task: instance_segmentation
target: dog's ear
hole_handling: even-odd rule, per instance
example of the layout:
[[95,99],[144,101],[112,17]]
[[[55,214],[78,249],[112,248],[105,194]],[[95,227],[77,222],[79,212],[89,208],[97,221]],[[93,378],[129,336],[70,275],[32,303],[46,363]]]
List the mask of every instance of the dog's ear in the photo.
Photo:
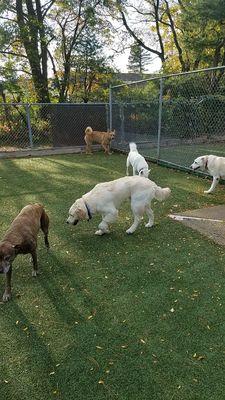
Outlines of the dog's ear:
[[87,216],[84,210],[80,208],[79,207],[76,211],[76,213],[79,219],[82,220],[87,219]]

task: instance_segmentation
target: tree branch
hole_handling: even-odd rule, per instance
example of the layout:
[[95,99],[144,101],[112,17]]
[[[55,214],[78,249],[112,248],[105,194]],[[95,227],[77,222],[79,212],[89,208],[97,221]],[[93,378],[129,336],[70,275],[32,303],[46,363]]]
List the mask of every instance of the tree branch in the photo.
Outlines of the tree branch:
[[178,40],[178,38],[174,23],[170,10],[169,5],[167,0],[164,0],[166,5],[166,10],[170,23],[174,41],[176,47],[178,52],[178,56],[181,66],[183,72],[186,71],[190,70],[190,66],[187,66],[183,58],[183,52]]
[[146,50],[155,54],[163,61],[164,61],[164,54],[161,53],[163,52],[160,52],[144,44],[144,42],[139,38],[136,35],[130,27],[127,22],[125,15],[123,11],[120,11],[121,16],[123,21],[123,23],[127,30],[130,34],[140,46],[146,49]]
[[26,55],[22,54],[15,53],[11,51],[8,51],[0,50],[0,54],[7,55],[12,55],[17,57],[21,57],[27,59],[28,57]]

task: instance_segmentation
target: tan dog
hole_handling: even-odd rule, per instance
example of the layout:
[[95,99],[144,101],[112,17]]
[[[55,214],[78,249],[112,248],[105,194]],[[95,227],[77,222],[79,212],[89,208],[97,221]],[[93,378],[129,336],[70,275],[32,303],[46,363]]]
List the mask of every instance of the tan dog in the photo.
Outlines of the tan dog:
[[86,143],[86,154],[92,154],[91,144],[96,143],[101,144],[106,154],[110,154],[110,144],[111,140],[115,137],[115,130],[113,131],[102,132],[100,131],[93,131],[91,127],[87,127],[85,130],[85,134],[84,139]]
[[37,237],[40,227],[44,234],[45,246],[49,249],[48,235],[49,219],[42,205],[38,204],[31,204],[24,207],[18,215],[13,221],[0,243],[0,273],[5,273],[6,277],[6,282],[5,291],[3,295],[3,301],[5,302],[11,299],[11,285],[12,263],[18,254],[31,254],[33,263],[33,267],[32,276],[36,277],[38,272],[37,255],[36,251],[37,245]]

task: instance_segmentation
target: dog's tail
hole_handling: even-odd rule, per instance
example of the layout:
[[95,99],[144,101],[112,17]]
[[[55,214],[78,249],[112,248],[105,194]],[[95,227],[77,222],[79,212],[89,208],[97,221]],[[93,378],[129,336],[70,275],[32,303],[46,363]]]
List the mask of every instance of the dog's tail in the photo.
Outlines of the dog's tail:
[[130,142],[129,145],[130,151],[137,151],[137,147],[136,143],[132,142]]
[[158,186],[156,186],[155,189],[155,196],[154,196],[158,201],[162,201],[166,199],[170,196],[171,192],[170,188],[162,188]]
[[93,131],[91,127],[87,127],[85,130],[85,134],[90,133],[94,132]]

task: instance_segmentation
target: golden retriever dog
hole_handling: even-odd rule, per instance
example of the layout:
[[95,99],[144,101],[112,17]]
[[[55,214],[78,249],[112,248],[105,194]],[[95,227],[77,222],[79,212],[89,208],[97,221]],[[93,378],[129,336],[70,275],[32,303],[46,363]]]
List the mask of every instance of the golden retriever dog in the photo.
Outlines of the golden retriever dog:
[[94,142],[95,143],[101,144],[106,154],[110,154],[110,144],[111,140],[115,137],[115,130],[113,131],[101,132],[103,131],[93,131],[91,127],[87,127],[85,130],[85,134],[84,138],[86,145],[86,154],[92,154],[92,150],[91,146]]
[[118,208],[120,207],[121,203],[128,199],[131,199],[131,208],[133,213],[134,219],[133,223],[126,232],[128,234],[132,234],[137,228],[145,212],[148,218],[148,222],[145,226],[148,228],[152,227],[154,222],[154,215],[151,206],[151,201],[155,199],[162,201],[166,199],[172,191],[168,188],[162,188],[158,186],[152,181],[147,178],[138,176],[130,176],[121,178],[108,182],[98,184],[89,192],[85,194],[80,198],[76,200],[74,204],[70,208],[67,223],[75,225],[81,220],[90,220],[94,214],[102,214],[102,219],[95,234],[98,235],[102,235],[109,232],[109,224],[114,223],[118,216]]
[[38,204],[29,204],[23,208],[11,224],[0,244],[0,273],[4,273],[6,277],[6,282],[5,291],[3,295],[3,301],[5,302],[11,299],[11,285],[12,263],[18,254],[31,254],[33,263],[32,276],[36,277],[38,273],[37,252],[36,254],[37,242],[37,237],[40,227],[44,234],[45,246],[49,249],[48,235],[49,219],[42,205]]
[[213,180],[210,188],[203,192],[209,194],[213,192],[218,183],[220,179],[220,178],[225,179],[225,157],[221,157],[213,155],[205,155],[199,157],[195,159],[190,168],[194,171],[199,170],[197,169],[208,171],[208,172],[213,178]]

